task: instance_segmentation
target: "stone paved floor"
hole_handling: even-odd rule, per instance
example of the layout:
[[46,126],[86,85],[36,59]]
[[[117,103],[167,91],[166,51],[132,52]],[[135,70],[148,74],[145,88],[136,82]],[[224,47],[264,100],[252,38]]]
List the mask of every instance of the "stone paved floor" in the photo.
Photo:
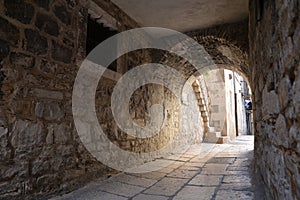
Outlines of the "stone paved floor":
[[97,181],[73,192],[62,196],[53,198],[52,200],[116,200],[123,200],[127,199],[134,200],[165,200],[169,199],[180,200],[231,200],[235,199],[250,200],[254,199],[263,200],[264,196],[262,191],[256,191],[261,187],[251,181],[252,174],[250,169],[253,156],[253,136],[239,136],[237,140],[228,144],[214,144],[204,143],[200,145],[192,146],[186,154],[169,166],[160,170],[143,174],[134,174],[122,173],[112,177],[105,181]]

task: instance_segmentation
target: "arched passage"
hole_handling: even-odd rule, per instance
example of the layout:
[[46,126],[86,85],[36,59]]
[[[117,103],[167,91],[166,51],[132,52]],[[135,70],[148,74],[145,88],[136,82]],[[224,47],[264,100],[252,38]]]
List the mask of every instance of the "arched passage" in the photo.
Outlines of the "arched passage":
[[[250,87],[252,85],[249,83],[250,77],[250,71],[248,63],[248,56],[247,52],[231,42],[228,42],[226,39],[217,37],[212,35],[201,35],[199,32],[198,35],[194,34],[193,39],[197,41],[208,53],[211,57],[215,65],[201,68],[197,69],[185,60],[177,56],[170,53],[166,53],[160,61],[160,63],[170,66],[181,72],[186,78],[192,79],[188,77],[194,77],[195,80],[206,73],[211,70],[222,70],[217,72],[215,76],[222,88],[225,88],[225,84],[224,69],[232,70],[239,74],[240,73]],[[222,143],[230,140],[235,138],[235,134],[232,129],[229,129],[229,124],[226,123],[230,122],[226,120],[231,114],[226,117],[226,107],[228,107],[225,102],[224,112],[223,120],[218,124],[221,124],[220,133],[215,131],[214,126],[211,122],[209,125],[209,113],[211,109],[206,101],[207,106],[203,104],[205,94],[200,93],[204,91],[199,91],[201,81],[198,79],[198,87],[196,82],[194,86],[196,97],[198,100],[199,107],[205,131],[201,134],[206,136],[208,132],[215,135],[215,136],[208,140]],[[237,121],[237,116],[236,121],[234,126],[237,128],[236,132],[238,132]],[[173,48],[181,48],[180,43]],[[229,132],[233,132],[233,135],[229,137]],[[216,85],[216,81],[214,87],[216,88],[220,87]],[[225,96],[219,100],[225,99]],[[221,134],[217,137],[216,134]],[[198,110],[195,107],[194,110]],[[209,88],[212,90],[213,87]],[[181,41],[183,43],[185,42]],[[183,51],[185,50],[181,49]]]
[[[92,14],[96,21],[119,32],[138,27],[152,25],[147,20],[152,19],[155,12],[154,24],[175,25],[193,37],[206,49],[220,68],[228,68],[244,74],[254,92],[255,142],[255,169],[260,170],[270,199],[300,199],[299,179],[299,129],[300,107],[299,38],[300,34],[299,1],[295,0],[283,1],[275,1],[251,0],[248,7],[248,0],[221,0],[215,1],[193,0],[183,4],[179,1],[141,1],[107,0],[103,1],[49,0],[42,1],[32,0],[0,0],[0,177],[0,199],[38,198],[69,191],[97,177],[108,176],[113,171],[95,159],[79,139],[72,115],[72,89],[78,68],[85,56],[88,14]],[[150,51],[143,49],[124,56],[113,71],[107,70],[96,91],[98,120],[103,126],[112,143],[132,152],[148,152],[159,148],[170,139],[174,139],[180,143],[192,143],[197,136],[183,135],[176,138],[175,133],[181,128],[178,119],[183,113],[178,107],[181,103],[164,87],[153,85],[139,88],[131,99],[130,116],[136,124],[144,125],[149,122],[149,111],[152,104],[159,103],[165,106],[164,114],[169,121],[160,136],[144,140],[138,140],[119,130],[113,119],[110,107],[110,98],[116,82],[125,72],[140,64],[160,60]],[[187,80],[195,74],[195,69],[180,58],[175,59],[166,53],[164,61],[182,73]],[[199,192],[190,187],[182,192],[186,195]],[[210,167],[225,159],[213,159]],[[227,192],[221,191],[223,195],[232,195],[232,191]],[[88,141],[96,140],[98,135],[93,135]],[[177,162],[181,163],[192,158],[187,157]],[[140,189],[129,184],[129,188]],[[197,162],[204,162],[198,156]],[[248,18],[249,20],[233,23]],[[160,156],[153,154],[153,159]],[[212,172],[206,167],[205,172]],[[102,151],[103,155],[110,151]],[[167,186],[170,181],[164,181]]]

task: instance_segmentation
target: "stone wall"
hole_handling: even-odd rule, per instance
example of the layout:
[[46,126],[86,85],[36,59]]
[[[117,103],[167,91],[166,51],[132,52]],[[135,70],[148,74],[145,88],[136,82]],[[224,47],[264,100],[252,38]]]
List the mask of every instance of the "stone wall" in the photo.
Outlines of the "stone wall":
[[300,159],[300,114],[300,57],[299,53],[300,45],[300,4],[298,0],[276,1],[251,1],[250,6],[250,65],[252,69],[252,87],[254,91],[255,106],[254,111],[255,135],[255,149],[256,169],[260,171],[264,181],[266,189],[269,193],[269,199],[300,199],[300,170],[299,165]]
[[192,76],[187,80],[183,88],[181,103],[181,112],[182,120],[179,133],[181,136],[181,138],[186,140],[185,144],[198,144],[203,141],[204,134],[205,130],[205,127],[203,119],[201,116],[201,111],[199,106],[198,99],[193,88],[192,84],[197,80],[196,77]]
[[[88,9],[89,4],[85,1],[61,0],[0,0],[0,92],[1,103],[0,108],[0,199],[43,198],[49,195],[70,191],[95,178],[108,176],[115,172],[97,161],[86,149],[80,140],[73,122],[72,109],[72,89],[79,66],[85,55],[86,28]],[[136,91],[130,101],[130,113],[134,121],[141,126],[145,125],[149,120],[149,108],[152,104],[161,103],[167,110],[167,123],[159,136],[148,139],[134,139],[119,129],[113,119],[110,107],[110,98],[117,79],[121,74],[107,70],[106,76],[100,80],[96,94],[96,105],[98,119],[109,139],[123,149],[135,152],[148,152],[158,149],[171,140],[175,140],[182,145],[201,141],[202,131],[199,110],[194,108],[198,103],[191,88],[185,90],[191,101],[181,109],[181,102],[166,88],[156,85],[143,86]],[[117,27],[121,31],[138,26],[133,21],[122,13],[108,1],[94,1],[110,14],[122,17],[115,19]],[[150,53],[146,51],[140,50],[123,56],[118,64],[124,65],[123,69],[130,69],[135,66],[144,63],[151,62]],[[193,112],[184,128],[179,125],[182,113]],[[184,134],[175,135],[179,130]]]
[[226,116],[226,108],[227,102],[226,95],[226,91],[224,79],[224,70],[214,69],[216,70],[211,70],[206,72],[204,76],[205,81],[206,81],[211,100],[211,108],[210,125],[211,127],[215,127],[216,131],[221,132],[222,130],[222,135],[225,136],[227,135]]
[[78,68],[76,62],[82,58],[84,50],[79,47],[84,46],[85,37],[77,31],[79,27],[85,30],[87,12],[75,1],[55,1],[45,0],[41,1],[35,0],[30,1],[16,0],[2,0],[0,4],[0,44],[1,74],[1,95],[0,117],[1,121],[0,136],[0,198],[19,198],[32,195],[38,196],[41,194],[46,195],[50,192],[56,192],[73,189],[75,185],[79,185],[94,177],[98,177],[110,171],[107,167],[100,165],[84,148],[77,137],[73,122],[71,108],[72,85]]

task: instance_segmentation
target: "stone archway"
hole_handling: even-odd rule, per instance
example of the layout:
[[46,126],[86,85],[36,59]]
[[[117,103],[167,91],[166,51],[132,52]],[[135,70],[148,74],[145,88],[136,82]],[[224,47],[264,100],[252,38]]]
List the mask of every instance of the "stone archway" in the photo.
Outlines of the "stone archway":
[[[204,67],[198,70],[188,62],[180,57],[174,55],[170,53],[165,53],[161,59],[160,62],[165,65],[171,66],[180,72],[188,79],[191,79],[188,77],[198,77],[208,71],[214,69],[228,69],[236,72],[244,77],[249,86],[252,86],[249,82],[251,79],[249,70],[250,71],[248,63],[248,55],[247,51],[223,38],[217,37],[213,35],[208,35],[194,34],[193,39],[197,41],[198,43],[204,47],[205,51],[207,51],[216,65],[212,66]],[[230,139],[228,133],[222,129],[217,131],[214,126],[209,123],[209,114],[210,110],[207,102],[205,106],[205,103],[203,99],[203,91],[200,91],[201,87],[199,87],[199,81],[193,83],[194,92],[198,101],[199,111],[201,114],[205,132],[202,134],[209,138],[207,141],[222,143],[228,142]],[[220,83],[224,82],[224,75],[219,75]],[[226,130],[227,128],[226,123],[226,117],[224,117],[225,121],[220,124],[224,124]],[[181,48],[180,42],[177,47],[175,44],[175,48]],[[231,140],[236,137],[231,136]],[[185,41],[180,41],[183,43]]]

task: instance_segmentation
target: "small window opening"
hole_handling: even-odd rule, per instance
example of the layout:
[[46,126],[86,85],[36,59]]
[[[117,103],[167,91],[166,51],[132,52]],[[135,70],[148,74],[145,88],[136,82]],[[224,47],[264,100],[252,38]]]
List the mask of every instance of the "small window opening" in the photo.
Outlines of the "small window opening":
[[[86,51],[86,55],[87,55],[99,44],[110,37],[118,33],[118,31],[113,29],[109,27],[105,27],[103,23],[99,23],[98,24],[97,19],[92,19],[90,15],[88,17],[87,32]],[[108,69],[115,71],[117,71],[117,63],[115,60],[109,67],[108,65]],[[115,49],[117,49],[117,44],[115,44]]]

